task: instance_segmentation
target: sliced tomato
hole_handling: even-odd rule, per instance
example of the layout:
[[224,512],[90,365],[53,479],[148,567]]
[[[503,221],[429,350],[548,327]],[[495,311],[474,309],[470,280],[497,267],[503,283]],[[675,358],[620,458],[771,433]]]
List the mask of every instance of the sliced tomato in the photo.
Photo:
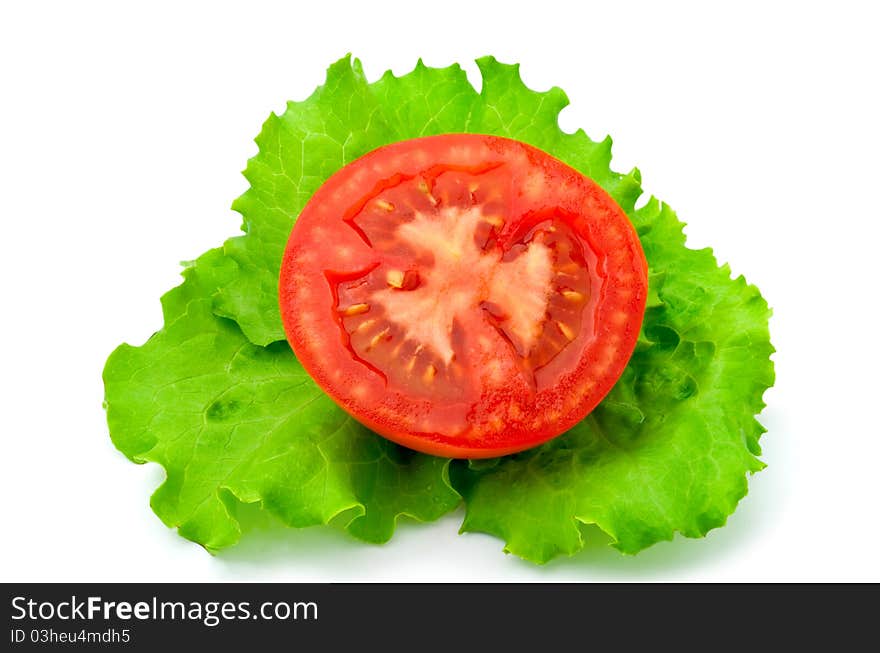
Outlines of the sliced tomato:
[[621,374],[636,344],[647,296],[647,265],[637,235],[622,209],[593,181],[543,152],[518,141],[482,135],[451,134],[404,141],[377,149],[336,172],[312,197],[294,226],[284,256],[280,279],[280,304],[285,330],[295,354],[317,383],[356,420],[395,442],[429,454],[470,458],[504,455],[538,445],[572,427],[597,405]]

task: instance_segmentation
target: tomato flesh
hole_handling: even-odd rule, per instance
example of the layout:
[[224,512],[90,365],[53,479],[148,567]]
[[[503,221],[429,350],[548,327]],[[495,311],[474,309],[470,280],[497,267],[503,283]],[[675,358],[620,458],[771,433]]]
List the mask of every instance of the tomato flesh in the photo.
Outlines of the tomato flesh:
[[567,430],[594,408],[620,375],[634,347],[643,314],[647,290],[647,267],[637,236],[622,210],[592,181],[543,152],[517,141],[481,135],[454,134],[410,140],[380,148],[340,170],[318,190],[294,225],[283,260],[280,282],[281,311],[286,333],[296,355],[318,384],[356,419],[397,443],[431,454],[475,458],[508,454],[539,444]]

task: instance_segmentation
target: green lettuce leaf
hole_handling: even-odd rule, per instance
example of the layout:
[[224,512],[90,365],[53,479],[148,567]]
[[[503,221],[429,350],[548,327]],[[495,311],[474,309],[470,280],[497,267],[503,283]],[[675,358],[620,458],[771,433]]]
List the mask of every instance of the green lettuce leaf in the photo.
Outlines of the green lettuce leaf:
[[398,78],[388,71],[376,82],[370,85],[370,90],[379,104],[386,121],[393,133],[393,140],[397,141],[438,134],[468,131],[474,113],[479,105],[480,96],[470,84],[463,69],[457,64],[441,69],[426,67],[420,59],[414,70]]
[[[232,205],[243,217],[243,234],[204,256],[185,272],[186,282],[163,298],[167,326],[140,349],[123,345],[109,359],[105,373],[108,419],[115,445],[136,462],[157,461],[165,467],[169,478],[153,498],[154,509],[165,522],[179,527],[182,534],[214,549],[237,540],[236,505],[257,502],[292,526],[326,523],[337,515],[354,516],[348,531],[371,542],[389,538],[399,513],[430,520],[451,509],[458,499],[448,480],[465,499],[467,511],[462,529],[493,533],[506,541],[507,550],[539,563],[582,547],[581,523],[597,523],[623,552],[634,552],[679,532],[696,537],[723,523],[746,491],[746,475],[760,469],[758,438],[762,430],[753,417],[763,406],[761,394],[773,381],[767,307],[757,290],[718,266],[709,250],[687,250],[680,224],[670,209],[653,199],[639,211],[634,208],[641,191],[639,170],[624,175],[611,170],[611,139],[594,142],[581,130],[569,135],[558,127],[558,113],[569,101],[559,88],[539,93],[524,86],[517,67],[481,58],[482,90],[477,94],[458,65],[436,70],[419,63],[411,73],[367,83],[359,62],[347,57],[329,67],[326,83],[303,102],[290,102],[282,116],[270,116],[256,140],[260,149],[244,171],[252,187]],[[466,464],[408,452],[367,431],[342,413],[305,376],[286,345],[278,311],[277,280],[282,252],[294,221],[313,192],[337,169],[371,150],[397,140],[445,132],[489,133],[515,138],[537,146],[593,178],[613,196],[637,226],[650,266],[648,311],[635,355],[619,383],[595,412],[568,433],[538,449],[505,458]]]
[[185,282],[162,297],[165,326],[141,347],[121,346],[110,355],[104,370],[105,400],[112,439],[117,448],[136,463],[155,462],[163,466],[168,477],[151,498],[154,511],[167,525],[178,528],[181,535],[214,550],[236,543],[242,533],[236,514],[239,504],[256,502],[287,525],[301,527],[327,523],[341,514],[350,533],[369,542],[383,542],[391,538],[398,516],[407,515],[419,520],[434,520],[460,503],[460,497],[448,484],[448,460],[415,454],[373,434],[337,407],[305,373],[284,341],[263,348],[248,341],[236,323],[213,314],[211,297],[220,283],[237,274],[236,263],[218,250],[209,251],[184,271]]

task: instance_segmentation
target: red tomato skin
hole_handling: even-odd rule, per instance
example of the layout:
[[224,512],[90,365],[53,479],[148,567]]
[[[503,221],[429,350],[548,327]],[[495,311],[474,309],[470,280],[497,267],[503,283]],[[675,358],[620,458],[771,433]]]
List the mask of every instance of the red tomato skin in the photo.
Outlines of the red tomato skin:
[[[293,229],[283,257],[279,282],[279,297],[284,328],[296,357],[319,386],[356,420],[390,440],[423,453],[454,458],[486,458],[510,454],[534,447],[570,429],[594,409],[621,375],[636,345],[647,298],[647,263],[633,225],[612,198],[593,181],[549,155],[523,143],[499,137],[467,134],[445,134],[396,143],[375,150],[335,173],[310,199]],[[350,209],[351,199],[366,195],[377,183],[396,174],[416,175],[438,160],[454,165],[471,163],[473,155],[505,161],[513,156],[520,166],[525,161],[555,182],[546,193],[559,211],[573,215],[574,229],[598,258],[589,270],[592,287],[599,290],[590,299],[591,326],[570,345],[580,347],[573,363],[531,398],[513,386],[478,398],[467,435],[419,429],[416,424],[431,418],[442,421],[446,408],[424,397],[414,397],[388,388],[381,374],[352,357],[332,303],[334,291],[324,271],[339,266],[349,270],[366,270],[379,264],[382,255],[367,247],[361,237],[338,217]],[[479,420],[481,415],[504,415],[504,428],[493,430]],[[525,199],[526,190],[513,200],[512,214],[532,200]]]

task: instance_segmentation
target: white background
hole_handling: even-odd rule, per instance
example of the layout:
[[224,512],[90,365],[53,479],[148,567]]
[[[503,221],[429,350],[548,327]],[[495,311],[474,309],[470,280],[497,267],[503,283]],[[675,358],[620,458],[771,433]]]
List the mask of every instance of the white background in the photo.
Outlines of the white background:
[[[0,580],[318,580],[545,580],[880,581],[878,282],[880,107],[878,100],[878,18],[870,3],[732,3],[724,10],[707,3],[488,3],[447,1],[436,3],[241,3],[236,9],[215,3],[34,3],[0,11],[2,278],[2,447],[0,451]],[[778,381],[765,398],[764,471],[751,479],[750,493],[726,526],[703,539],[662,543],[630,559],[602,545],[540,568],[501,553],[502,542],[486,535],[456,535],[460,512],[429,525],[402,524],[391,544],[371,547],[330,529],[259,533],[215,558],[168,530],[149,510],[148,497],[164,476],[157,466],[134,466],[112,448],[103,418],[101,371],[107,354],[123,340],[138,345],[162,324],[158,296],[179,282],[177,261],[194,258],[237,232],[241,219],[227,207],[247,186],[239,171],[257,150],[252,140],[270,111],[282,112],[286,99],[304,99],[322,80],[326,66],[349,51],[361,58],[371,81],[388,68],[403,75],[420,56],[433,67],[460,61],[479,85],[473,58],[490,52],[505,62],[521,62],[524,80],[535,89],[563,86],[572,101],[560,118],[564,130],[583,127],[594,139],[613,134],[616,169],[642,168],[645,189],[670,203],[685,222],[691,246],[713,246],[719,258],[759,286],[775,310],[771,325]]]

